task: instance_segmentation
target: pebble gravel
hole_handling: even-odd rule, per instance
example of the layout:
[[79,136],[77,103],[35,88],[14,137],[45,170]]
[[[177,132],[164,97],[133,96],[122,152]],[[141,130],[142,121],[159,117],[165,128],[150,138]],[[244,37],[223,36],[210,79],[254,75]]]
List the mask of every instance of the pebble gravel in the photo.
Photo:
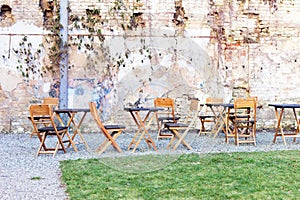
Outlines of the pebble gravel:
[[[129,156],[152,154],[170,154],[197,153],[205,155],[209,153],[219,153],[265,151],[288,150],[299,150],[300,146],[299,141],[293,142],[291,138],[287,139],[287,145],[285,145],[280,137],[273,144],[273,131],[259,131],[257,134],[257,145],[247,144],[243,144],[239,146],[234,145],[233,139],[226,145],[224,136],[221,132],[215,139],[210,135],[205,135],[199,136],[196,132],[189,133],[186,139],[192,146],[194,150],[187,150],[184,146],[180,145],[175,151],[165,149],[169,140],[156,140],[155,134],[152,134],[158,150],[157,152],[148,148],[147,144],[142,140],[135,153],[127,150],[128,145],[132,138],[133,133],[125,132],[118,138],[117,142],[124,152],[121,154],[117,153],[111,146],[100,156],[94,151],[104,138],[100,133],[83,134],[90,147],[88,151],[80,141],[79,136],[75,141],[78,148],[78,152],[74,152],[73,148],[68,148],[66,153],[59,151],[54,158],[50,155],[45,155],[35,156],[39,142],[37,137],[29,137],[29,134],[8,134],[0,133],[0,200],[21,200],[50,199],[61,200],[68,199],[66,188],[61,179],[61,172],[59,167],[60,161],[72,159],[82,159],[106,157]],[[49,138],[49,144],[53,142],[55,138]]]

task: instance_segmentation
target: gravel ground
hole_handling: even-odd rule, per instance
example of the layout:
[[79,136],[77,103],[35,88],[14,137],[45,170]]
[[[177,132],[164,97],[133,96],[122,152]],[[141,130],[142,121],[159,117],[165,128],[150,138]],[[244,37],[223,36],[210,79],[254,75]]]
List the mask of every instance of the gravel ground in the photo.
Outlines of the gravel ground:
[[[257,145],[256,147],[251,144],[243,144],[239,146],[235,146],[232,139],[227,145],[224,141],[224,135],[220,134],[215,139],[210,136],[200,136],[194,133],[189,134],[187,138],[194,150],[188,152],[185,147],[180,145],[176,151],[166,150],[167,140],[162,140],[156,141],[158,152],[149,149],[143,140],[134,154],[126,149],[132,137],[132,133],[126,132],[118,138],[117,142],[124,151],[122,154],[117,153],[111,146],[100,156],[93,152],[103,139],[102,135],[98,133],[92,134],[83,134],[90,147],[87,151],[82,143],[77,144],[79,152],[74,152],[72,148],[67,149],[67,153],[58,152],[54,158],[50,155],[42,155],[35,157],[36,151],[39,144],[37,137],[30,138],[27,134],[0,134],[0,181],[1,185],[0,190],[0,199],[10,200],[27,199],[33,200],[36,199],[68,199],[64,186],[61,180],[61,173],[59,167],[59,161],[71,159],[124,156],[130,156],[150,154],[162,154],[199,153],[204,155],[208,153],[223,152],[245,152],[262,151],[285,150],[300,149],[300,145],[298,141],[294,143],[291,138],[287,140],[287,145],[284,145],[282,139],[278,138],[275,144],[272,143],[273,137],[273,132],[266,132],[262,131],[257,133]],[[79,142],[79,136],[75,141]],[[154,133],[151,137],[155,138]]]

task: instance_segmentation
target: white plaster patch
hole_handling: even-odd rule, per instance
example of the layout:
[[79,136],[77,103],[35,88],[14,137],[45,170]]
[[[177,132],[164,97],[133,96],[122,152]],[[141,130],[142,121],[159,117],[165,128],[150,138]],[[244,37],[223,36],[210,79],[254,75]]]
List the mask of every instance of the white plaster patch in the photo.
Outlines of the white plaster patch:
[[10,92],[17,87],[17,85],[21,80],[22,82],[22,77],[14,72],[14,71],[7,69],[3,68],[2,70],[1,68],[1,73],[0,80],[1,86],[4,91],[6,91]]
[[36,26],[27,24],[21,21],[18,21],[11,27],[10,32],[11,32],[15,34],[42,34],[44,33],[43,29]]
[[51,83],[49,82],[47,82],[43,84],[43,92],[45,93],[49,92],[51,85]]

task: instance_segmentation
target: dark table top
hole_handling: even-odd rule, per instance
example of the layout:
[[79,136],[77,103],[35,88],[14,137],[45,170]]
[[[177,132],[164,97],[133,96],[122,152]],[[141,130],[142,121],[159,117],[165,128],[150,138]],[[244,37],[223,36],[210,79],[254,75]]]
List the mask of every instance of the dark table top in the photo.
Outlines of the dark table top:
[[64,113],[77,112],[90,112],[90,109],[88,108],[63,108],[61,109],[54,109],[54,112],[60,113]]
[[270,104],[267,105],[270,106],[277,108],[300,108],[300,104],[290,103],[272,103]]
[[234,104],[232,103],[207,103],[204,105],[211,106],[221,106],[231,108],[235,107],[234,106]]
[[131,107],[133,108],[125,108],[123,109],[130,112],[133,111],[152,111],[150,112],[156,111],[163,110],[163,108],[159,108],[151,107],[152,108],[146,107],[139,107],[141,108],[135,107]]

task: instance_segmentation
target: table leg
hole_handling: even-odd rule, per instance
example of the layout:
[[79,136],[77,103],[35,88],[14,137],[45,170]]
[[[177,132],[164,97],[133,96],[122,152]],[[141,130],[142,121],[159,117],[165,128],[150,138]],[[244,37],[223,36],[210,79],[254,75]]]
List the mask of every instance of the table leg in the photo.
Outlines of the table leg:
[[[73,113],[69,114],[71,113],[68,114],[70,119],[68,123],[68,126],[72,125],[70,124],[72,123],[74,127],[74,133],[72,137],[72,140],[74,140],[76,135],[78,134],[81,140],[84,144],[87,150],[88,148],[89,150],[89,147],[87,143],[84,138],[80,132],[80,130],[79,129],[87,113],[88,112],[84,112],[83,115],[80,120],[77,126],[74,120],[75,114],[77,113]],[[70,145],[69,143],[68,148]]]
[[[68,141],[63,141],[65,142],[69,142],[68,147],[67,145],[68,149],[70,146],[71,144],[75,152],[79,151],[78,150],[75,144],[74,143],[73,139],[72,138],[69,133],[69,129],[66,134],[68,138]],[[56,113],[57,118],[61,125],[64,126],[66,125],[64,124],[63,121],[58,113]],[[69,123],[68,121],[67,127],[69,127]]]
[[140,133],[142,129],[141,124],[141,122],[137,120],[136,116],[138,115],[138,112],[134,112],[134,114],[131,110],[130,113],[136,124],[138,128],[138,130],[135,134],[131,142],[128,147],[128,151],[134,143],[135,146],[133,150],[133,153],[140,142],[141,138],[140,136],[137,142],[136,139]]
[[296,122],[296,124],[297,128],[296,126],[295,136],[293,140],[295,143],[296,141],[297,136],[296,138],[297,135],[298,137],[299,129],[299,119],[298,121],[297,116],[295,108],[293,108],[294,117]]
[[140,137],[139,137],[137,142],[136,142],[132,152],[136,152],[135,151],[139,144],[141,140],[144,136],[144,132],[143,129],[144,125],[144,121],[147,119],[148,115],[148,113],[146,116],[143,122],[143,120],[142,120],[138,112],[135,113],[139,124],[138,127],[139,125],[139,131],[137,132],[141,132],[141,133]]
[[215,123],[213,128],[212,131],[214,134],[214,138],[216,138],[218,134],[221,130],[221,128],[226,135],[226,128],[224,128],[224,126],[226,122],[226,115],[224,115],[225,111],[224,107],[223,110],[220,106],[216,106],[219,108],[217,108],[217,112],[216,113],[212,107],[211,108],[211,109],[215,117]]
[[[150,114],[150,112],[148,112],[144,119],[144,120],[141,118],[138,111],[133,112],[130,112],[135,122],[138,127],[138,130],[134,136],[128,148],[128,151],[134,143],[134,145],[135,145],[132,151],[134,153],[139,144],[142,139],[144,139],[148,145],[149,148],[151,148],[151,145],[157,152],[157,149],[154,142],[150,136],[150,135],[147,129],[151,123],[153,119],[153,115],[149,121],[146,126],[145,123],[147,120]],[[140,135],[137,141],[136,140],[139,134],[141,134]],[[146,138],[145,136],[146,133]]]
[[226,138],[225,141],[227,144],[228,142],[229,137],[235,137],[234,130],[230,130],[229,124],[230,120],[230,113],[231,109],[229,106],[227,109],[227,113],[225,109],[225,128],[226,126],[225,131]]
[[[281,109],[279,113],[278,114],[278,110],[279,109],[275,108],[275,113],[277,121],[277,126],[275,131],[274,140],[273,138],[273,143],[277,142],[276,141],[277,136],[282,136],[283,141],[286,146],[286,144],[285,137],[283,131],[282,124],[281,126],[281,121],[283,116],[284,110],[284,108]],[[280,135],[278,132],[280,129]]]
[[153,114],[149,121],[144,128],[145,132],[144,130],[146,137],[146,138],[144,137],[145,140],[148,145],[149,148],[153,147],[156,152],[157,150],[156,146],[148,131],[148,129],[152,122],[155,117],[155,115]]

